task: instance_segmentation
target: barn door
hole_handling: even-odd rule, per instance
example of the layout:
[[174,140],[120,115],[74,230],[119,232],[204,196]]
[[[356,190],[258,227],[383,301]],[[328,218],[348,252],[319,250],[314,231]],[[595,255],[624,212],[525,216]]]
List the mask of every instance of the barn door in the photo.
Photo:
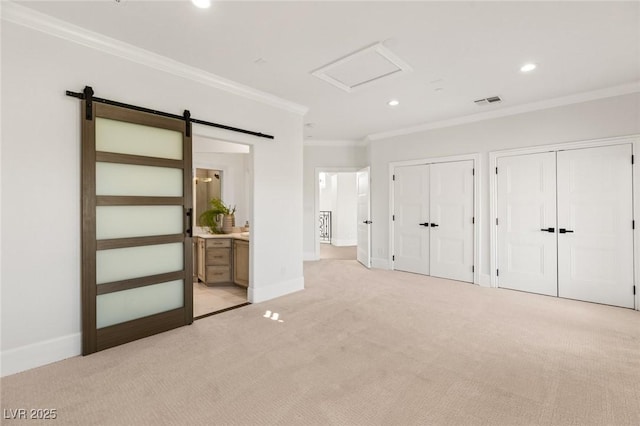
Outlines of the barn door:
[[95,102],[88,110],[84,100],[82,111],[82,284],[83,354],[88,354],[193,322],[191,223],[191,138],[187,129],[189,122]]

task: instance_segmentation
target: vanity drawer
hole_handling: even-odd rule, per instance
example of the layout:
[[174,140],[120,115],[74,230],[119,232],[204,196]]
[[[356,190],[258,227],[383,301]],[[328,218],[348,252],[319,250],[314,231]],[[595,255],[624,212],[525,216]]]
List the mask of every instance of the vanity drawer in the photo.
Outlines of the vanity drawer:
[[230,265],[230,249],[226,248],[211,248],[206,251],[206,265],[226,265],[226,266]]
[[206,239],[206,248],[221,248],[225,247],[230,248],[231,246],[231,239],[229,238],[223,238],[219,239],[213,238],[210,238]]
[[229,267],[219,266],[207,266],[206,277],[206,283],[212,283],[231,282],[231,272]]

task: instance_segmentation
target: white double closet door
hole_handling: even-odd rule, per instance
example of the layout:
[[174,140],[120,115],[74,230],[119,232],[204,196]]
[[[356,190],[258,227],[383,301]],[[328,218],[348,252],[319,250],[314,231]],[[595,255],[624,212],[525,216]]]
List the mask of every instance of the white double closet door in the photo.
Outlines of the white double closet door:
[[497,160],[497,262],[499,287],[631,308],[634,308],[633,269],[633,218],[631,144],[502,157]]
[[473,160],[396,167],[394,171],[394,207],[393,230],[394,239],[393,268],[399,270],[469,282],[473,282],[474,236],[474,220],[473,216],[474,196],[474,183]]

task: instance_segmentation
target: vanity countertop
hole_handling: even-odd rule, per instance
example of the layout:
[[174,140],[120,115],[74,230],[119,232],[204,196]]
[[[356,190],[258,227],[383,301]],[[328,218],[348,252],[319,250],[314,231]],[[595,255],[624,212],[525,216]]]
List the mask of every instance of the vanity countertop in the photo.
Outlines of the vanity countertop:
[[249,233],[241,233],[219,234],[212,234],[209,233],[205,234],[196,234],[192,237],[198,237],[206,239],[227,238],[239,239],[240,240],[249,241],[250,235]]

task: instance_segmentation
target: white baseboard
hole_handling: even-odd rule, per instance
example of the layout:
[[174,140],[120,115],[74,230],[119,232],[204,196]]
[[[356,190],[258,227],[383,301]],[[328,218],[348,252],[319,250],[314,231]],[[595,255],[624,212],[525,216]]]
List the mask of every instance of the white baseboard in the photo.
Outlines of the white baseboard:
[[299,291],[304,289],[304,277],[300,277],[298,278],[274,284],[264,286],[248,287],[248,300],[252,303],[257,303],[269,300],[295,292]]
[[81,333],[77,333],[58,338],[32,344],[1,352],[1,371],[0,375],[3,377],[72,357],[81,355],[81,350],[82,340]]
[[390,266],[388,260],[383,258],[372,258],[371,260],[371,264],[372,268],[380,269],[384,269],[386,270],[390,269]]
[[481,273],[480,275],[479,273],[479,280],[478,284],[483,287],[491,287],[491,284],[490,275]]
[[319,260],[319,256],[317,256],[315,252],[304,252],[303,255],[303,261],[315,261]]
[[338,246],[356,246],[357,244],[357,239],[332,239],[331,241],[331,245]]

